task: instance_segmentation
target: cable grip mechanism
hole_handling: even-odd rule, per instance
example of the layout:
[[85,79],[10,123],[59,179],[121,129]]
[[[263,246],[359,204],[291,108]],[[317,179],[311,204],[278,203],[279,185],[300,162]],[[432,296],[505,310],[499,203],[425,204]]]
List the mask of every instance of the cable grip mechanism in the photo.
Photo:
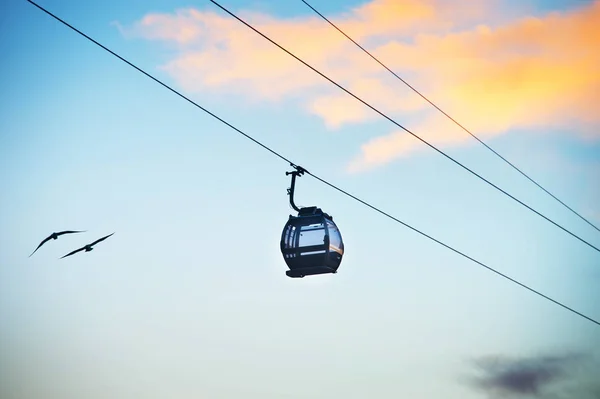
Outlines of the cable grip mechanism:
[[288,175],[292,175],[291,183],[291,187],[287,189],[287,194],[289,195],[290,199],[290,204],[295,211],[300,212],[300,209],[295,205],[293,197],[294,197],[295,185],[295,181],[297,176],[301,176],[305,173],[309,173],[303,167],[290,163],[290,166],[296,169],[295,171],[287,172],[286,170],[286,176]]

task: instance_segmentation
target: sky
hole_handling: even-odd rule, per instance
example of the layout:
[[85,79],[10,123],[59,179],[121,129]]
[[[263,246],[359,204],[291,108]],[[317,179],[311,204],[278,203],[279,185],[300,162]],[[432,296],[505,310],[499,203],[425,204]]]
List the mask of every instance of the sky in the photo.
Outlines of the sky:
[[[338,274],[291,279],[279,248],[280,234],[290,214],[288,164],[22,0],[9,0],[0,4],[0,221],[0,397],[5,398],[383,398],[600,398],[600,327],[502,278],[306,175],[297,179],[295,201],[302,206],[316,205],[334,217],[344,239],[345,252]],[[600,254],[480,180],[319,76],[208,1],[78,1],[40,0],[39,4],[220,117],[304,168],[431,236],[594,319],[600,320]],[[600,21],[600,1],[485,0],[469,6],[459,0],[314,1],[310,3],[451,116],[592,223],[600,227]],[[226,0],[221,3],[300,58],[455,159],[595,246],[600,246],[600,234],[497,157],[428,104],[300,2]],[[115,232],[91,252],[58,259],[72,250]],[[87,230],[49,242],[28,258],[42,239],[59,230]]]

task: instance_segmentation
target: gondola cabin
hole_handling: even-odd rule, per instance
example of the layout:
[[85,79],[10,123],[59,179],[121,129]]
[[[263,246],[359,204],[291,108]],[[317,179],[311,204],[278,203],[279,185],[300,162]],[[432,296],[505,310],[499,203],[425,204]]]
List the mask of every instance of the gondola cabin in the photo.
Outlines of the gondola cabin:
[[299,212],[297,216],[290,215],[281,235],[280,250],[289,269],[286,273],[289,277],[301,277],[320,274],[336,273],[340,265],[344,251],[344,246],[341,234],[332,217],[315,206],[309,207],[297,208],[293,201],[293,195],[296,175],[302,174],[304,171],[301,167],[299,171],[285,173],[292,174],[292,185],[288,192],[290,196],[290,205]]

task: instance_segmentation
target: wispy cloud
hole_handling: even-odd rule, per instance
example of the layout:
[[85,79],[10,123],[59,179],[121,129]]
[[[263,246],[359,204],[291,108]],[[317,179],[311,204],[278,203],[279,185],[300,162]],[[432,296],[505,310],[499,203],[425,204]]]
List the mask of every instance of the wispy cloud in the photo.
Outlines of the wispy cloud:
[[[600,139],[600,129],[591,129],[600,125],[600,29],[600,0],[581,3],[580,8],[535,18],[528,17],[498,22],[501,15],[501,1],[478,2],[478,7],[466,7],[462,1],[420,0],[376,0],[331,19],[358,41],[369,44],[374,54],[436,102],[451,115],[484,139],[501,134],[514,127],[574,126],[573,133],[588,139]],[[328,128],[335,129],[348,124],[365,123],[379,116],[308,69],[234,19],[209,11],[183,9],[167,14],[149,14],[123,30],[126,35],[169,43],[178,49],[177,55],[162,67],[185,89],[190,92],[212,90],[224,93],[242,94],[252,101],[281,101],[291,96],[303,98],[307,112],[320,116]],[[472,138],[438,114],[415,94],[404,90],[402,83],[389,80],[389,74],[319,17],[283,19],[251,12],[238,12],[241,16],[288,49],[381,110],[399,118],[419,110],[424,111],[424,121],[408,128],[432,142],[443,146],[460,145]],[[359,156],[350,163],[349,171],[361,171],[380,166],[424,146],[404,132],[392,131],[389,135],[375,138],[363,145]]]
[[593,364],[591,356],[578,353],[570,353],[559,355],[552,355],[523,358],[512,358],[497,356],[487,357],[479,359],[474,362],[478,369],[479,375],[471,380],[471,385],[493,397],[518,398],[544,398],[560,399],[568,397],[591,398],[597,398],[600,386],[596,378],[598,368],[588,367]]

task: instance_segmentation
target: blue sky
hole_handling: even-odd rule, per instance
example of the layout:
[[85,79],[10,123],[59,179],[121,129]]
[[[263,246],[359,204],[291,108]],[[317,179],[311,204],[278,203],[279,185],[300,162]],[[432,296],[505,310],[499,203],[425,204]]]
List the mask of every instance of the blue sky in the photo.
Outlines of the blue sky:
[[[279,248],[280,233],[291,211],[286,194],[288,165],[21,0],[1,5],[0,48],[6,61],[1,63],[0,198],[0,391],[3,398],[211,397],[286,398],[355,397],[483,398],[485,394],[462,381],[473,370],[469,360],[488,355],[529,356],[558,351],[597,352],[600,342],[598,327],[502,279],[307,176],[298,179],[296,203],[318,206],[333,215],[343,235],[346,251],[338,275],[289,280]],[[176,1],[86,2],[45,0],[43,6],[239,128],[314,173],[483,262],[596,319],[600,319],[600,255],[425,147],[360,173],[348,173],[347,166],[370,140],[389,134],[395,127],[379,117],[328,129],[322,115],[305,111],[314,93],[341,94],[325,85],[291,91],[274,101],[258,96],[249,76],[239,93],[234,82],[200,88],[164,65],[193,51],[170,42],[123,34],[114,23],[130,29],[148,13],[172,14],[176,9],[218,10],[208,2],[181,3]],[[524,120],[499,132],[490,128],[488,143],[572,207],[600,226],[600,144],[597,133],[599,120],[572,114],[573,123]],[[471,139],[444,148],[449,154],[598,247],[600,235]],[[311,11],[300,2],[240,1],[222,3],[233,10],[253,10],[275,18],[309,18]],[[532,2],[520,5],[504,2],[506,20],[566,9],[567,2]],[[343,14],[366,1],[312,3],[328,15]],[[89,230],[84,234],[62,237],[27,257],[48,233],[65,229]],[[114,232],[92,252],[57,260],[72,249]],[[421,128],[419,112],[398,111],[394,117],[412,127]],[[275,80],[309,79],[313,72],[307,71]],[[393,86],[401,97],[409,94],[398,81]],[[479,24],[511,24],[488,17]],[[213,67],[208,73],[227,69],[226,64]],[[584,101],[567,106],[585,109]]]

